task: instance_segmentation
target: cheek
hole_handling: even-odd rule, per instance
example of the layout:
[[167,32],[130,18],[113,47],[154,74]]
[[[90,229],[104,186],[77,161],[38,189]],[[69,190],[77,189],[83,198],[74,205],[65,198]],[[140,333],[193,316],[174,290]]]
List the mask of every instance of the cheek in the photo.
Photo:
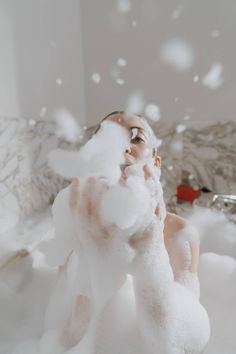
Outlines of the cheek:
[[152,156],[152,150],[150,148],[139,145],[137,145],[133,147],[133,153],[134,157],[139,158],[148,158]]

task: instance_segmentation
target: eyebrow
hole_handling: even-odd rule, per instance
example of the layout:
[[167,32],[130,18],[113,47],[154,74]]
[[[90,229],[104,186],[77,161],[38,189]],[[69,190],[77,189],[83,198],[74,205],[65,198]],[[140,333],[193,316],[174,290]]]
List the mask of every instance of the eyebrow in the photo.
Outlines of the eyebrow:
[[136,126],[133,126],[129,128],[130,130],[135,129],[139,130],[137,131],[141,131],[141,132],[147,140],[148,142],[148,135],[147,137],[146,132],[144,128]]

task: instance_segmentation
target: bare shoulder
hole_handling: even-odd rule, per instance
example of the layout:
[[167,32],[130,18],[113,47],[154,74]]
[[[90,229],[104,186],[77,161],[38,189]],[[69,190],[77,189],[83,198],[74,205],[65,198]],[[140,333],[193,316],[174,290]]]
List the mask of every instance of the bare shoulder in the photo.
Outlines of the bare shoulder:
[[196,272],[198,267],[199,257],[200,243],[197,230],[185,219],[175,214],[168,212],[165,219],[164,228],[164,234],[165,242],[167,249],[172,247],[175,242],[182,238],[188,243],[191,251],[191,261],[188,270],[192,272]]

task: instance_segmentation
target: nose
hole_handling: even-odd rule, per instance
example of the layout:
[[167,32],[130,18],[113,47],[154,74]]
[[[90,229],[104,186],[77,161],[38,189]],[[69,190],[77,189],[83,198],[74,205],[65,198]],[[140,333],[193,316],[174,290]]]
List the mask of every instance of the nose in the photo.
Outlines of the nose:
[[125,153],[130,154],[131,154],[131,147],[128,147],[125,151]]

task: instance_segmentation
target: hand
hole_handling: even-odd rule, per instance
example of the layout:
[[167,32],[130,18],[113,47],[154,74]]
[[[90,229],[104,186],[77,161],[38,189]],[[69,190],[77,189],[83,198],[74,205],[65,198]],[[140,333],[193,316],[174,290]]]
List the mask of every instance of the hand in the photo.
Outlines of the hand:
[[122,173],[121,182],[124,186],[126,184],[129,177],[132,176],[140,176],[140,175],[144,177],[144,182],[146,185],[152,198],[155,206],[154,210],[156,215],[163,223],[166,216],[166,212],[165,205],[163,200],[163,196],[162,187],[160,183],[160,172],[159,167],[153,166],[151,166],[147,164],[145,164],[142,168],[142,169],[136,167],[136,165],[132,165],[125,168],[124,172]]
[[80,181],[78,177],[77,177],[72,180],[69,197],[69,204],[72,211],[75,217],[79,217],[80,221],[87,230],[92,238],[95,240],[103,240],[110,239],[114,234],[116,230],[115,225],[104,225],[100,213],[101,200],[105,192],[109,188],[105,180],[101,178],[97,179],[94,177],[87,178],[82,189],[80,185]]
[[[160,249],[164,247],[164,238],[163,231],[166,214],[165,203],[164,205],[162,189],[159,178],[159,171],[154,169],[156,168],[146,164],[142,167],[142,172],[145,184],[150,193],[153,204],[152,210],[153,214],[149,219],[149,222],[144,229],[135,233],[135,234],[130,237],[129,242],[135,253],[135,257],[130,268],[130,272],[134,274],[135,273],[142,272],[146,267],[146,260],[150,263],[156,264],[156,262],[160,253]],[[133,166],[128,166],[125,170],[122,177],[122,182],[126,184],[129,177],[137,175],[137,171],[140,176],[140,168],[138,172]]]
[[[92,277],[98,280],[102,278],[117,284],[116,279],[123,277],[126,273],[126,266],[132,261],[134,254],[132,247],[128,244],[127,240],[119,229],[114,225],[106,225],[103,221],[101,214],[101,202],[105,192],[110,188],[104,179],[91,177],[85,181],[82,188],[79,178],[74,178],[71,185],[69,199],[69,203],[77,231],[77,235],[83,247],[83,251],[86,255],[90,264],[90,269],[97,275]],[[114,282],[110,280],[114,278]]]

